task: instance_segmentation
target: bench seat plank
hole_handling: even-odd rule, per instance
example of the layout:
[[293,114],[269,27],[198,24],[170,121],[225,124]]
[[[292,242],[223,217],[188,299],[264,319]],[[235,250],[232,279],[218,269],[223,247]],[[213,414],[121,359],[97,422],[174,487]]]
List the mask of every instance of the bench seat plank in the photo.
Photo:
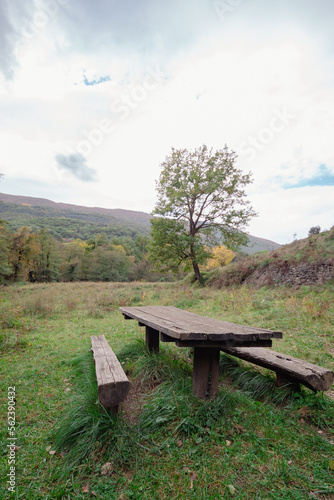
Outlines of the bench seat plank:
[[306,361],[287,355],[264,348],[240,347],[222,347],[222,351],[260,366],[273,370],[279,375],[283,376],[283,379],[291,380],[293,382],[299,382],[315,391],[326,391],[330,389],[334,381],[334,373],[330,370]]
[[126,398],[130,388],[130,383],[123,369],[116,356],[103,335],[99,336],[91,336],[91,341],[95,364],[99,401],[107,408],[115,407]]

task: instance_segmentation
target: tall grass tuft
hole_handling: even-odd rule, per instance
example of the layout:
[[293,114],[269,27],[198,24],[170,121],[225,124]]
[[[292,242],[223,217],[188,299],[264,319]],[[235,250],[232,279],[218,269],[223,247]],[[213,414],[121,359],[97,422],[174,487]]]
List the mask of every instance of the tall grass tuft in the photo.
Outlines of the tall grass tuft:
[[233,414],[235,407],[235,400],[232,393],[226,390],[220,391],[217,397],[211,401],[203,401],[199,399],[192,394],[191,380],[189,376],[188,378],[175,378],[172,382],[168,381],[161,384],[156,390],[145,407],[141,416],[140,425],[143,432],[152,432],[165,429],[169,435],[174,435],[178,432],[185,436],[196,435],[210,435],[215,426],[219,424],[223,421],[227,422],[229,417]]
[[63,452],[66,457],[66,465],[70,468],[80,463],[91,455],[95,449],[97,444],[101,447],[108,443],[112,443],[116,438],[118,424],[115,416],[107,411],[98,401],[97,386],[95,377],[94,362],[91,353],[75,360],[73,367],[76,374],[77,392],[57,423],[57,428],[54,434],[54,446],[56,451]]
[[293,396],[290,388],[277,388],[275,379],[269,375],[264,375],[250,367],[243,365],[235,359],[225,354],[220,357],[220,373],[227,377],[240,389],[255,399],[280,405],[292,400]]
[[176,379],[183,378],[190,374],[190,366],[182,359],[171,355],[166,348],[162,347],[158,354],[153,353],[148,350],[143,339],[137,339],[135,342],[125,346],[117,355],[125,370],[131,377],[136,379],[139,386],[155,386],[167,380],[172,382]]
[[267,403],[271,403],[275,405],[280,405],[289,406],[298,413],[317,426],[323,428],[333,431],[334,423],[334,401],[329,398],[323,393],[314,393],[309,389],[302,387],[300,392],[293,391],[288,387],[277,388],[275,379],[271,376],[262,374],[250,367],[243,365],[238,361],[228,355],[222,355],[220,361],[220,372],[226,376],[240,389],[252,398]]

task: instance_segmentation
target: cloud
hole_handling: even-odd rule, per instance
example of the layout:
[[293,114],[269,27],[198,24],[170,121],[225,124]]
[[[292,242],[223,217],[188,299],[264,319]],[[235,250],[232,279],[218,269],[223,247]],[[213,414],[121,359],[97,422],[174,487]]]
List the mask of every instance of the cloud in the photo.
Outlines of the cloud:
[[334,186],[334,175],[326,165],[322,164],[317,169],[313,176],[302,178],[296,182],[283,182],[281,186],[285,189],[299,188],[319,186]]
[[15,4],[9,0],[1,0],[0,5],[0,73],[2,73],[7,80],[11,80],[15,77],[15,72],[19,65],[16,58],[16,48],[25,41],[27,36],[26,31],[27,26],[31,24],[31,19],[35,10],[34,0],[18,0]]
[[57,168],[70,172],[73,176],[82,181],[86,182],[90,182],[97,181],[97,172],[86,164],[86,159],[79,153],[68,154],[70,155],[56,154],[55,159],[57,164]]
[[0,3],[0,48],[1,46],[0,54],[0,71],[2,72],[6,79],[11,79],[13,76],[14,70],[16,63],[14,55],[14,51],[9,39],[13,32],[13,28],[9,20],[8,15],[8,6],[6,1]]

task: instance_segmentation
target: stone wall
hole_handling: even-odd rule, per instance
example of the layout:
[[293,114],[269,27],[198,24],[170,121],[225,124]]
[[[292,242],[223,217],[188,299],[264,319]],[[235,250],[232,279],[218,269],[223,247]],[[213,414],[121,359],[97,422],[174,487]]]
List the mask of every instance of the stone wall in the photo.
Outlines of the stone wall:
[[280,262],[257,268],[244,282],[254,284],[261,286],[280,284],[296,286],[304,284],[308,285],[323,284],[330,280],[334,280],[334,269],[333,260],[327,260],[327,261],[315,263],[309,263],[305,262],[297,263]]

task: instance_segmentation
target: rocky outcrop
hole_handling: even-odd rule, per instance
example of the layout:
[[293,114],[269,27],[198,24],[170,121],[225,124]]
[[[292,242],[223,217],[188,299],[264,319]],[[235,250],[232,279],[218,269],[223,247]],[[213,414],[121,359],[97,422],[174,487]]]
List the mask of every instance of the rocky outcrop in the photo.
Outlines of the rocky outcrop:
[[256,285],[261,286],[281,284],[288,285],[297,286],[305,284],[307,285],[322,284],[334,279],[334,270],[333,259],[322,262],[309,263],[307,262],[294,263],[283,261],[277,262],[256,268],[252,274],[246,278],[245,283],[255,284]]

